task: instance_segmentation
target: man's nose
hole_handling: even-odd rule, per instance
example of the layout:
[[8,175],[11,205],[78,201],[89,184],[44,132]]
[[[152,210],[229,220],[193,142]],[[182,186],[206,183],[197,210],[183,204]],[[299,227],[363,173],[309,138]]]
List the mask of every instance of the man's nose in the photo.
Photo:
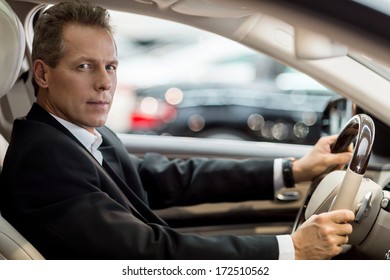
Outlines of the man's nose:
[[103,67],[97,71],[96,76],[95,85],[95,89],[98,91],[103,91],[108,90],[111,88],[112,84],[110,73],[108,73],[105,67]]

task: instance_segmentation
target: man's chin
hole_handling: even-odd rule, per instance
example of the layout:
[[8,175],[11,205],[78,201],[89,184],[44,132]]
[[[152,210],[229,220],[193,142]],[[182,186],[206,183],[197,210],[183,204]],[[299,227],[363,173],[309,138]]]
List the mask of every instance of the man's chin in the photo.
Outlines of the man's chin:
[[98,128],[104,126],[106,122],[106,119],[102,120],[96,121],[92,121],[84,124],[83,127],[90,131],[96,129],[94,128]]

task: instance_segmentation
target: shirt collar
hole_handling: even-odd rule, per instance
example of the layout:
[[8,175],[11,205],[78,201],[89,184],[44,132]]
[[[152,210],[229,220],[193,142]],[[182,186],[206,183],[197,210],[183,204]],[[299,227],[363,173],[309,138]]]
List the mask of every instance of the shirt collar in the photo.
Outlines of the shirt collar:
[[87,149],[89,151],[93,153],[93,149],[94,150],[98,149],[102,142],[102,136],[95,128],[94,133],[92,133],[85,129],[61,118],[52,114],[51,114],[55,119],[72,133]]

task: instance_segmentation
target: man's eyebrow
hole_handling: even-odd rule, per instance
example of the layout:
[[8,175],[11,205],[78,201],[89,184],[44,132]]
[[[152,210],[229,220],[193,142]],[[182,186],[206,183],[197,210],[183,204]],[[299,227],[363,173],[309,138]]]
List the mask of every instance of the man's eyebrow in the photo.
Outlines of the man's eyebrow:
[[[76,61],[86,61],[94,63],[99,63],[100,61],[100,60],[93,58],[85,56],[81,56],[77,58]],[[118,65],[119,62],[118,61],[115,57],[114,59],[109,60],[107,64],[113,64]]]

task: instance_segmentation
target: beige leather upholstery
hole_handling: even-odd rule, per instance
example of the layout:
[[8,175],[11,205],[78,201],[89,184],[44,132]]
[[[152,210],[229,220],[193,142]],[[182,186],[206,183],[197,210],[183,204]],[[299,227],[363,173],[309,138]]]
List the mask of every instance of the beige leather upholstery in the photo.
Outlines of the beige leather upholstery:
[[44,259],[42,255],[21,235],[0,215],[0,260],[42,260]]
[[[23,58],[24,56],[25,40],[23,28],[19,20],[7,3],[3,0],[0,0],[0,32],[1,36],[0,43],[0,72],[0,98],[7,94],[12,87],[19,76]],[[21,235],[0,215],[0,259],[22,260],[35,259],[44,259],[42,255]],[[4,138],[0,133],[0,171],[3,164],[5,154],[8,144]]]
[[24,55],[25,43],[25,38],[22,26],[17,17],[7,3],[3,0],[0,0],[0,32],[1,36],[0,47],[0,61],[2,66],[0,69],[0,98],[4,95],[11,89],[19,75]]
[[2,135],[0,133],[0,170],[1,172],[1,167],[2,169],[5,154],[8,147],[8,143]]

